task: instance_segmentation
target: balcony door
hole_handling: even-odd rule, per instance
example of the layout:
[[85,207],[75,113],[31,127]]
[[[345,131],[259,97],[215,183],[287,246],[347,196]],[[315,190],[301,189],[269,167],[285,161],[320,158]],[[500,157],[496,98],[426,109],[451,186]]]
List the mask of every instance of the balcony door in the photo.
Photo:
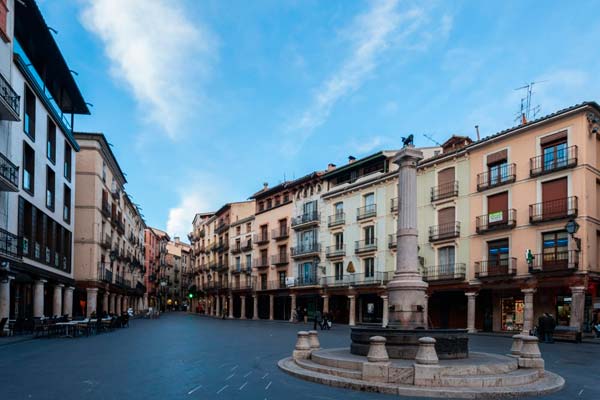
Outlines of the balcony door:
[[455,171],[455,167],[450,167],[438,172],[438,192],[437,194],[439,198],[444,198],[451,195],[454,191]]
[[300,246],[303,251],[310,251],[313,247],[316,242],[316,231],[311,229],[311,230],[302,231],[300,234]]
[[554,232],[549,232],[542,235],[543,246],[542,265],[543,270],[550,270],[563,269],[567,268],[569,259],[568,254],[568,233],[565,231],[556,231]]
[[312,202],[308,202],[304,203],[303,208],[303,212],[305,219],[309,220],[311,219],[313,214],[316,213],[316,201],[310,201]]
[[364,237],[364,242],[365,246],[375,245],[375,235],[374,226],[368,226],[364,228],[363,227]]
[[454,276],[455,256],[455,246],[446,246],[438,249],[438,261],[439,265],[437,273],[438,275],[443,277],[445,276],[452,277]]
[[505,274],[508,272],[509,252],[509,243],[508,239],[501,239],[488,242],[488,261],[488,275],[492,275]]
[[337,233],[334,235],[335,241],[335,250],[341,250],[343,249],[344,241],[343,233]]
[[455,207],[448,207],[438,211],[438,234],[440,238],[447,237],[447,236],[451,237],[454,235],[455,217]]
[[568,193],[568,181],[566,177],[564,178],[558,179],[542,183],[542,215],[543,219],[559,218],[567,215],[568,199],[567,201]]
[[491,226],[498,225],[502,225],[507,223],[508,213],[508,192],[503,192],[487,197],[488,215],[488,225]]
[[567,166],[568,160],[567,137],[565,132],[557,135],[559,135],[556,139],[546,143],[542,143],[543,162],[544,170],[552,170],[562,168]]
[[316,276],[315,271],[313,267],[313,263],[311,262],[304,262],[306,263],[299,264],[298,267],[298,276],[302,283],[306,284],[315,283]]

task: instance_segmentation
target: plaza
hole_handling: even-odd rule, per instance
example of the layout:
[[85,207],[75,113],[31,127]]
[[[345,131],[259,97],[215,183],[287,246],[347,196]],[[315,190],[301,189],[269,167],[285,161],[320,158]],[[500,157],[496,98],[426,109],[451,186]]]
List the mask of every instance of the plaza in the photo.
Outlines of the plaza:
[[[0,340],[0,367],[5,372],[0,378],[0,398],[5,399],[79,399],[110,399],[129,398],[159,399],[172,398],[201,399],[212,398],[235,399],[385,399],[393,396],[339,389],[300,380],[281,372],[276,365],[278,360],[291,354],[299,330],[312,329],[312,325],[296,324],[275,321],[225,320],[191,314],[174,312],[164,314],[157,320],[136,319],[131,322],[130,327],[110,333],[76,339],[39,339],[10,344]],[[566,379],[565,389],[542,399],[587,398],[599,398],[600,394],[597,378],[600,365],[600,345],[587,343],[577,344],[557,342],[553,344],[539,344],[548,370],[559,374]],[[471,351],[481,351],[504,354],[510,349],[511,341],[508,337],[496,335],[491,336],[474,334],[469,337]],[[349,328],[344,325],[334,325],[332,331],[318,331],[323,348],[349,347]]]

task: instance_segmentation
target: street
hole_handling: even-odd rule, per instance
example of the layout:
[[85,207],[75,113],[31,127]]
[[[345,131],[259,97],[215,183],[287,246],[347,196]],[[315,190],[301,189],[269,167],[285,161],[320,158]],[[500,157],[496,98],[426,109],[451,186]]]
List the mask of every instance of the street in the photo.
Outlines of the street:
[[[182,313],[167,313],[157,320],[133,320],[130,327],[87,338],[67,339],[39,339],[3,346],[0,341],[0,367],[4,372],[0,377],[0,399],[176,399],[205,399],[209,398],[246,399],[384,399],[390,396],[339,389],[307,382],[289,376],[278,370],[275,362],[291,353],[295,340],[295,331],[310,328],[301,324],[261,321],[220,320],[207,317]],[[600,398],[598,371],[600,367],[600,345],[591,344],[554,343],[540,345],[547,369],[560,374],[567,380],[565,390],[545,398],[551,399]],[[512,342],[506,338],[474,335],[470,338],[471,350],[506,353]],[[349,344],[349,330],[347,326],[334,326],[331,331],[320,332],[321,347],[342,347]]]

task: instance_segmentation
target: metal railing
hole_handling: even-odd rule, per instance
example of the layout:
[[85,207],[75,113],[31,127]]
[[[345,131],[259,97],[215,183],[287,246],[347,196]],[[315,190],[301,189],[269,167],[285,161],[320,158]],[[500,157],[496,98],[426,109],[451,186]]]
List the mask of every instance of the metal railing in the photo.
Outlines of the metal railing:
[[254,267],[257,268],[265,268],[269,266],[270,265],[268,259],[268,257],[258,257],[260,258],[255,258],[254,263]]
[[374,237],[368,240],[363,240],[355,241],[355,253],[359,253],[364,252],[373,251],[377,250],[377,239]]
[[576,166],[578,161],[578,150],[576,145],[574,145],[564,149],[557,149],[557,152],[552,153],[552,157],[545,155],[536,156],[530,159],[530,176],[537,176],[541,175]]
[[[530,268],[530,272],[547,272],[564,271],[577,270],[579,263],[579,256],[580,252],[576,250],[567,250],[563,251],[555,251],[536,254],[534,256],[533,263]],[[552,248],[547,250],[553,250]]]
[[431,200],[432,202],[444,199],[453,197],[458,196],[459,189],[459,185],[458,181],[450,181],[452,182],[445,183],[435,187],[431,187]]
[[338,213],[328,216],[328,227],[332,227],[344,224],[345,222],[345,213],[343,212],[338,212]]
[[426,267],[423,271],[423,280],[430,282],[435,281],[462,280],[464,280],[466,276],[466,265],[463,263],[455,263],[453,264],[445,264],[433,266]]
[[377,215],[377,205],[375,204],[369,204],[362,207],[357,208],[357,220],[365,219],[368,218],[373,217]]
[[479,261],[474,263],[475,273],[475,278],[494,277],[502,277],[514,275],[516,274],[517,266],[517,261],[515,257],[506,258],[493,260],[487,260]]
[[530,223],[535,223],[577,216],[578,210],[578,200],[576,196],[553,200],[529,205],[529,217]]
[[244,279],[238,279],[240,280],[233,279],[231,283],[231,289],[235,291],[238,290],[250,290],[254,288],[254,282],[251,278],[250,280]]
[[430,242],[458,237],[460,234],[460,222],[457,221],[453,222],[429,227],[429,240]]
[[237,254],[241,252],[242,250],[241,242],[235,242],[231,248],[231,253],[233,254]]
[[477,177],[477,191],[483,191],[495,187],[514,182],[516,179],[516,164],[514,163],[502,165],[478,174]]
[[287,252],[283,253],[281,253],[274,255],[271,256],[271,264],[276,265],[281,265],[288,264],[289,262],[289,256]]
[[514,228],[516,225],[516,209],[510,209],[508,210],[503,210],[494,212],[476,217],[476,232],[480,234],[483,233],[497,230]]
[[99,263],[98,270],[98,280],[104,282],[108,283],[112,283],[113,279],[113,273],[111,270],[107,269],[106,265],[102,263]]
[[17,117],[17,121],[20,113],[20,96],[16,93],[7,80],[1,73],[0,76],[0,95],[8,105]]
[[0,254],[12,258],[21,259],[23,254],[23,247],[21,244],[21,239],[20,237],[5,230],[0,228]]
[[295,286],[309,286],[318,285],[319,281],[315,271],[315,273],[304,276],[305,275],[301,276],[295,278]]
[[251,251],[252,249],[252,241],[253,240],[249,239],[243,244],[242,249],[242,251]]
[[268,232],[265,231],[254,235],[254,243],[257,244],[265,244],[269,242],[269,236]]
[[19,167],[14,164],[4,155],[0,152],[0,174],[9,184],[11,191],[18,191],[19,181]]
[[310,243],[302,244],[301,245],[294,247],[291,248],[291,256],[294,257],[307,255],[320,252],[320,243],[314,242]]
[[338,244],[330,246],[326,246],[326,257],[330,258],[333,257],[338,257],[345,256],[346,252],[346,248],[345,244],[336,245]]
[[296,227],[308,224],[317,223],[318,223],[320,219],[320,215],[318,211],[314,211],[312,212],[306,213],[299,216],[293,218],[291,224],[292,228],[296,228]]
[[283,226],[272,230],[272,234],[271,235],[273,240],[279,240],[284,239],[289,237],[289,229],[287,226]]
[[372,285],[383,285],[388,282],[392,273],[380,271],[375,271],[371,274],[359,273],[351,273],[334,276],[326,276],[320,278],[320,284],[325,287],[361,286]]

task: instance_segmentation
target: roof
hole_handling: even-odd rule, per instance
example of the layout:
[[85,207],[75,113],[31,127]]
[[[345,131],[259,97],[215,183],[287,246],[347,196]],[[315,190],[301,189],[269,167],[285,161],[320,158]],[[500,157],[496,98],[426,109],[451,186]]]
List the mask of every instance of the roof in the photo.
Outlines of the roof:
[[322,177],[324,179],[330,179],[342,173],[360,166],[368,162],[382,158],[387,158],[383,150],[355,161],[344,165],[324,174]]
[[321,171],[315,171],[296,179],[289,181],[285,181],[271,188],[263,189],[253,194],[249,199],[259,199],[273,194],[285,190],[290,189],[296,186],[312,179],[322,177],[325,172]]
[[170,240],[170,238],[168,234],[164,231],[161,230],[157,228],[150,227],[151,230],[158,236],[162,239],[163,238],[167,238],[165,239]]
[[109,160],[108,159],[109,163],[113,162],[119,175],[122,180],[122,186],[127,182],[125,175],[120,166],[117,159],[112,151],[111,146],[107,140],[105,134],[98,132],[74,132],[75,139],[82,140],[95,140],[101,143],[102,147],[106,150]]
[[34,68],[44,80],[46,89],[50,92],[53,98],[63,113],[82,114],[91,114],[83,97],[64,58],[35,1],[31,0],[19,0],[14,2],[15,6],[14,33],[16,39]]
[[462,148],[435,156],[420,162],[420,165],[428,164],[437,161],[453,156],[457,154],[485,144],[490,141],[504,137],[509,135],[521,133],[521,131],[543,123],[549,122],[554,119],[564,117],[569,114],[581,111],[587,108],[591,108],[600,114],[600,105],[594,101],[587,101],[562,109],[523,124],[503,130],[474,142]]

